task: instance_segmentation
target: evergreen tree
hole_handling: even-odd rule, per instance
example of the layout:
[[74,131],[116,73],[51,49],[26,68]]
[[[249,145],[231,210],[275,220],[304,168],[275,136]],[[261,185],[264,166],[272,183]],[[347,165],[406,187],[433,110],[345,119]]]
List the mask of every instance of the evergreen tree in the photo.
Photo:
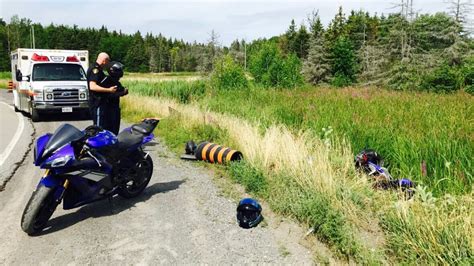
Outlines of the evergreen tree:
[[322,37],[312,37],[311,40],[309,54],[303,65],[303,73],[307,81],[312,84],[316,84],[327,81],[329,77],[330,73],[330,68],[329,61],[327,57],[327,52],[324,47],[324,41]]
[[7,25],[4,20],[0,18],[0,71],[6,71],[10,69],[9,55],[10,53],[8,46]]
[[311,17],[308,19],[311,31],[311,39],[308,57],[304,62],[302,71],[305,78],[309,83],[313,84],[317,84],[323,82],[328,81],[330,73],[330,66],[328,57],[327,52],[324,45],[324,30],[318,14],[317,12],[313,12]]
[[138,30],[133,36],[133,40],[125,58],[125,64],[128,71],[135,72],[146,72],[148,69],[148,62],[147,58],[143,38]]
[[309,25],[310,35],[311,33],[311,38],[319,38],[324,33],[324,29],[320,19],[319,13],[318,11],[314,11],[308,16],[307,20]]
[[334,18],[330,23],[327,30],[325,32],[325,38],[327,42],[329,47],[330,46],[336,43],[336,42],[339,38],[347,35],[346,28],[346,19],[342,7],[339,7],[339,8],[338,12]]
[[292,51],[294,53],[301,59],[305,59],[307,56],[308,51],[309,47],[310,35],[307,31],[305,26],[301,25],[297,33],[293,44]]
[[354,50],[359,50],[364,43],[367,39],[368,33],[367,35],[368,29],[368,18],[366,14],[362,11],[351,11],[351,13],[347,20],[346,27],[347,36],[351,41],[354,46]]
[[386,71],[388,64],[388,59],[386,55],[386,50],[383,46],[375,44],[370,44],[366,41],[362,46],[358,52],[358,61],[360,66],[359,79],[363,84],[368,85],[382,85],[387,77]]
[[290,23],[290,25],[285,34],[281,44],[282,51],[286,54],[290,53],[295,51],[295,50],[297,39],[296,25],[294,19],[292,19]]
[[346,36],[342,36],[337,39],[331,50],[331,69],[333,77],[333,84],[337,86],[344,86],[352,84],[356,79],[356,75],[357,65],[356,56],[351,42]]

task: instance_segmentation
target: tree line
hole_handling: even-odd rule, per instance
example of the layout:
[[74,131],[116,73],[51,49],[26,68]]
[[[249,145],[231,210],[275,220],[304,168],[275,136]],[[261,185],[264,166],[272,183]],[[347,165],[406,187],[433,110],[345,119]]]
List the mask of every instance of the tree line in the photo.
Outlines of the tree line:
[[104,25],[100,29],[88,28],[80,28],[76,25],[71,26],[51,24],[47,26],[32,22],[30,19],[13,16],[8,24],[0,18],[0,71],[10,71],[9,53],[18,48],[33,48],[32,30],[34,30],[35,47],[43,49],[57,49],[88,50],[91,63],[100,51],[106,51],[112,59],[124,63],[128,71],[137,72],[160,72],[183,71],[197,71],[206,68],[208,57],[213,51],[208,45],[195,42],[191,43],[166,37],[160,34],[156,36],[149,33],[143,35],[138,31],[134,34],[125,34],[119,31],[110,31]]
[[[119,31],[109,31],[104,25],[99,29],[50,24],[45,26],[14,15],[9,23],[0,19],[0,71],[9,71],[9,52],[19,47],[26,48],[32,47],[32,29],[34,29],[36,48],[51,49],[87,49],[93,61],[98,51],[107,51],[113,59],[124,63],[128,72],[144,72],[198,71],[210,74],[218,61],[221,65],[218,71],[226,71],[224,66],[242,68],[242,72],[250,73],[256,82],[271,87],[293,87],[303,84],[303,80],[312,84],[329,84],[337,86],[346,86],[354,83],[388,87],[401,90],[423,89],[439,91],[450,91],[471,86],[474,81],[474,44],[467,20],[471,15],[471,1],[453,0],[447,4],[446,12],[433,14],[418,14],[413,8],[413,0],[401,0],[396,11],[387,15],[372,15],[367,12],[352,10],[347,15],[341,6],[327,27],[323,25],[317,11],[309,14],[307,20],[297,25],[293,19],[285,33],[271,38],[258,39],[247,43],[243,40],[236,40],[227,47],[219,44],[218,34],[212,30],[207,43],[189,42],[146,33],[125,34]],[[221,56],[232,58],[232,63]]]
[[[274,77],[283,81],[293,80],[293,86],[301,85],[300,73],[310,84],[330,84],[336,86],[346,86],[356,83],[366,85],[381,86],[401,90],[430,90],[440,92],[446,92],[462,89],[474,91],[474,44],[472,32],[468,27],[467,19],[471,11],[469,1],[456,0],[447,4],[447,11],[434,14],[417,14],[413,8],[413,0],[402,0],[397,11],[388,15],[371,15],[367,12],[351,10],[347,16],[341,6],[327,27],[323,26],[318,11],[308,15],[307,20],[298,27],[293,20],[284,34],[273,38],[256,40],[247,47],[250,64],[250,72],[255,75],[252,70],[253,59],[261,57],[270,58],[269,51],[276,48],[283,59],[293,60],[291,56],[297,56],[301,63],[301,71],[286,72],[294,76]],[[272,64],[267,60],[256,66],[267,69],[267,73],[271,73]],[[298,63],[293,63],[293,67],[298,67]],[[289,86],[283,82],[284,86]]]

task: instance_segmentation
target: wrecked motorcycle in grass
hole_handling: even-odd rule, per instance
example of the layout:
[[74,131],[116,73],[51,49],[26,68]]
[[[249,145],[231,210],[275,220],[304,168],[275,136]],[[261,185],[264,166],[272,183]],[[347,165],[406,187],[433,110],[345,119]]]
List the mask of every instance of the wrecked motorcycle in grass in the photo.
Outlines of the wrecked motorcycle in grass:
[[356,155],[355,160],[355,167],[374,179],[374,188],[378,189],[389,190],[389,189],[400,190],[404,192],[407,199],[410,199],[414,194],[414,190],[415,184],[410,180],[405,178],[401,179],[396,179],[392,177],[386,168],[382,167],[383,163],[382,157],[375,151],[371,149],[365,149]]
[[58,205],[63,201],[64,210],[75,208],[99,200],[112,197],[117,194],[125,198],[132,198],[141,194],[150,181],[153,171],[153,163],[151,157],[143,150],[143,145],[153,140],[153,131],[159,122],[159,119],[145,119],[141,122],[125,129],[116,136],[112,133],[95,126],[91,126],[82,131],[69,124],[63,124],[52,134],[48,133],[38,138],[35,144],[34,153],[34,165],[47,170],[31,196],[24,210],[21,221],[21,227],[23,231],[30,235],[40,232],[46,225]]

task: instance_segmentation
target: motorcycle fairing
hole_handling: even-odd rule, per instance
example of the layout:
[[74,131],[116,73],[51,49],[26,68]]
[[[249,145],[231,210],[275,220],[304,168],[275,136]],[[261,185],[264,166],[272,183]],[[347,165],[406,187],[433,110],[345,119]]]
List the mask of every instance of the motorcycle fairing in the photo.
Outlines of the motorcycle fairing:
[[49,156],[57,150],[63,146],[69,143],[79,139],[85,136],[84,132],[71,125],[66,123],[60,126],[52,135],[49,139],[47,143],[41,156],[41,160]]
[[[98,200],[102,199],[108,195],[112,195],[117,191],[114,189],[110,179],[107,175],[103,174],[101,179],[97,182],[91,181],[92,180],[85,177],[88,175],[101,175],[97,172],[89,172],[87,173],[83,173],[84,176],[77,176],[69,177],[70,184],[64,194],[63,207],[66,210],[78,207]],[[101,190],[108,191],[103,194],[100,193],[100,189]]]
[[98,149],[108,146],[113,145],[117,143],[117,138],[112,132],[105,130],[103,130],[99,132],[95,136],[91,137],[86,140],[86,144],[93,148]]
[[45,149],[46,145],[50,139],[52,135],[51,133],[47,133],[47,134],[41,136],[36,140],[34,150],[34,164],[37,166],[39,166],[41,162],[41,158]]
[[40,167],[43,168],[50,168],[55,167],[54,164],[55,160],[60,160],[62,159],[67,160],[65,164],[57,168],[65,168],[72,164],[75,160],[74,149],[70,144],[66,144],[58,149],[49,157],[44,159],[43,162]]

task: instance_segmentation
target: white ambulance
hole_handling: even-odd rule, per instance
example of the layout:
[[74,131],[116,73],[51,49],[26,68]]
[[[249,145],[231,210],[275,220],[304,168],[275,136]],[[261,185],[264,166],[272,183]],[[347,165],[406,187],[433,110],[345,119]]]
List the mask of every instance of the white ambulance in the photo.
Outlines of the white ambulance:
[[36,49],[24,49],[20,48],[11,53],[11,67],[13,84],[14,106],[16,111],[23,111],[29,113],[33,121],[39,121],[41,116],[47,113],[55,112],[88,114],[88,89],[86,76],[86,72],[89,66],[88,55],[88,51],[84,50],[58,50]]

